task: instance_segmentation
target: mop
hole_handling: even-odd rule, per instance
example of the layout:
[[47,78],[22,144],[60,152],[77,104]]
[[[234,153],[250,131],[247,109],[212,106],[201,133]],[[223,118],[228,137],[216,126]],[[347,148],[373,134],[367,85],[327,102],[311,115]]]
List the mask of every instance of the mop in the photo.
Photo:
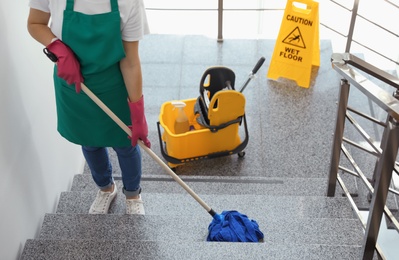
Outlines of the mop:
[[[247,216],[237,211],[224,211],[220,214],[218,214],[209,206],[184,182],[149,148],[139,139],[138,145],[151,157],[183,188],[213,217],[212,222],[209,224],[208,229],[209,233],[207,237],[207,241],[234,242],[261,242],[264,236],[262,232],[260,231],[258,223],[254,220],[249,219]],[[120,120],[103,102],[82,83],[81,84],[81,89],[116,123],[131,137],[132,133],[129,127]]]

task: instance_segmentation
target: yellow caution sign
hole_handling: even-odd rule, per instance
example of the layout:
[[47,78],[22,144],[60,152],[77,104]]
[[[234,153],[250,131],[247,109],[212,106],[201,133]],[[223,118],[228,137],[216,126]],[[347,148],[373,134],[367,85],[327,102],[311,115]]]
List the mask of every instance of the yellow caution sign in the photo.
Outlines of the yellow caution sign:
[[268,78],[276,80],[281,77],[295,80],[298,85],[305,88],[309,87],[311,78],[312,66],[320,66],[319,22],[318,6],[318,2],[310,0],[288,0],[285,10],[279,33],[274,50],[267,76]]

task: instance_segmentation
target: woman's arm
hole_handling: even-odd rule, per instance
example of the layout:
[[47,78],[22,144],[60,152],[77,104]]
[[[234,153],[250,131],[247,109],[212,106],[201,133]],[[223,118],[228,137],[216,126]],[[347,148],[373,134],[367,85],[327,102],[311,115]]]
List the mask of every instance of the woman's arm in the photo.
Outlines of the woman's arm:
[[144,109],[144,99],[142,89],[142,77],[141,64],[138,49],[139,43],[138,41],[130,42],[123,41],[126,57],[120,61],[120,66],[121,70],[127,90],[129,98],[128,102],[131,118],[132,128],[131,142],[133,147],[137,145],[137,140],[141,139],[148,148],[151,148],[151,144],[147,137],[148,135],[148,128],[145,116]]
[[30,12],[28,18],[27,25],[28,31],[33,38],[45,46],[49,45],[53,39],[57,37],[53,34],[48,26],[48,24],[50,17],[50,13],[47,13],[36,9],[30,8]]
[[128,93],[130,101],[134,103],[138,101],[142,96],[143,92],[142,91],[142,77],[141,64],[139,56],[139,41],[129,42],[123,41],[124,49],[127,56],[120,61],[120,67]]

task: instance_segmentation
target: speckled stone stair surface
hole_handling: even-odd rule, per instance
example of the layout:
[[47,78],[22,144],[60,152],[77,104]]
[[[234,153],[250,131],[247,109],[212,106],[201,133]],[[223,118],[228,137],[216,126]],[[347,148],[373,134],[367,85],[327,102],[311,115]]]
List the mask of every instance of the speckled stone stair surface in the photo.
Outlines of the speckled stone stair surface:
[[[292,196],[259,194],[235,194],[236,188],[228,185],[233,184],[245,187],[249,184],[260,185],[280,185],[283,181],[266,181],[262,178],[231,178],[205,185],[212,177],[185,177],[190,184],[197,185],[198,194],[216,210],[238,210],[258,222],[265,235],[264,243],[232,245],[232,243],[205,242],[207,234],[207,227],[212,220],[210,215],[190,196],[178,186],[174,186],[175,182],[165,181],[154,176],[145,180],[144,184],[154,185],[150,192],[142,194],[146,207],[146,216],[131,216],[124,214],[124,195],[119,191],[117,199],[111,206],[111,215],[88,215],[87,211],[96,193],[96,187],[90,184],[91,175],[76,175],[70,192],[62,192],[56,214],[46,214],[38,239],[28,241],[24,250],[22,259],[47,259],[60,259],[57,252],[78,259],[136,259],[206,259],[210,257],[245,259],[249,254],[251,259],[291,259],[295,256],[302,256],[308,259],[330,259],[327,257],[342,255],[342,259],[357,259],[361,248],[362,232],[345,198],[331,198],[313,195]],[[222,194],[206,194],[200,188],[210,186],[217,190],[223,188]],[[262,186],[254,186],[253,189],[263,189]],[[280,190],[275,187],[269,190]],[[289,186],[285,186],[289,190],[293,190]],[[121,183],[117,181],[119,188]]]
[[[135,240],[168,241],[205,241],[208,232],[207,228],[212,219],[209,214],[195,215],[180,215],[177,211],[175,216],[161,215],[153,215],[137,216],[113,214],[107,215],[72,214],[46,214],[40,234],[38,239],[118,239]],[[264,243],[303,244],[354,245],[359,245],[362,239],[362,232],[356,220],[352,219],[318,218],[292,218],[288,215],[284,218],[269,217],[259,213],[249,217],[254,219],[261,225],[262,231],[266,234]]]
[[299,259],[315,260],[360,259],[361,246],[336,246],[323,244],[317,245],[309,245],[305,246],[296,244],[288,245],[265,243],[230,243],[200,242],[174,241],[155,241],[110,240],[49,240],[42,239],[38,240],[28,240],[26,244],[26,249],[32,253],[30,255],[26,255],[20,260],[26,260],[49,259],[55,260],[74,259],[115,259],[126,260],[135,259],[150,260],[154,259],[175,260],[221,259],[236,259],[240,260],[255,259],[271,259],[276,260]]
[[[332,198],[317,196],[284,196],[256,195],[246,194],[242,195],[226,194],[198,194],[204,201],[216,211],[230,210],[234,210],[251,215],[260,212],[265,215],[284,218],[288,211],[291,217],[328,218],[352,218],[353,214],[352,210],[347,204],[347,198]],[[142,197],[147,215],[175,215],[177,211],[179,215],[207,214],[203,207],[194,200],[189,194],[171,193],[143,193]],[[80,192],[62,192],[56,213],[76,213],[80,214],[87,213],[97,193],[88,191]],[[124,214],[126,210],[125,207],[125,196],[118,190],[118,194],[110,208],[109,214]]]
[[[232,177],[228,178],[212,177],[193,177],[182,177],[191,188],[199,194],[204,201],[216,210],[237,210],[241,212],[250,213],[259,211],[269,215],[281,215],[289,211],[293,216],[312,217],[336,217],[349,218],[353,217],[353,213],[347,202],[347,199],[342,197],[330,198],[322,196],[325,191],[320,189],[325,183],[325,179],[298,179],[258,178],[244,178]],[[173,215],[177,211],[181,214],[203,214],[204,210],[183,188],[170,178],[166,177],[153,176],[144,178],[142,197],[145,203],[146,214]],[[86,213],[95,197],[97,188],[93,183],[90,175],[80,174],[75,176],[71,191],[61,193],[56,213]],[[110,214],[121,214],[125,213],[124,196],[121,191],[123,185],[117,179],[118,195],[110,208]]]

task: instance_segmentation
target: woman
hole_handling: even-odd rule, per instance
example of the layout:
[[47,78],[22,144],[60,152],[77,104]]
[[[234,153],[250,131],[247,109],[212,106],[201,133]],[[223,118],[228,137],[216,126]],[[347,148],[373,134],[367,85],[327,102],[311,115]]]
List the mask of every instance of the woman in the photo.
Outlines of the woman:
[[[100,187],[96,197],[88,213],[97,214],[106,214],[117,192],[107,152],[107,147],[113,147],[117,154],[122,173],[123,191],[126,197],[126,213],[131,214],[145,214],[140,188],[141,172],[141,154],[136,142],[140,139],[149,147],[147,122],[144,113],[144,101],[142,91],[142,77],[140,60],[138,51],[140,38],[149,33],[143,0],[30,0],[29,5],[28,30],[32,37],[45,46],[44,52],[54,63],[54,79],[59,133],[69,141],[82,146],[82,150],[91,172],[94,182]],[[122,130],[84,93],[79,90],[81,81],[95,94],[127,125],[131,125],[133,134],[130,140]]]

